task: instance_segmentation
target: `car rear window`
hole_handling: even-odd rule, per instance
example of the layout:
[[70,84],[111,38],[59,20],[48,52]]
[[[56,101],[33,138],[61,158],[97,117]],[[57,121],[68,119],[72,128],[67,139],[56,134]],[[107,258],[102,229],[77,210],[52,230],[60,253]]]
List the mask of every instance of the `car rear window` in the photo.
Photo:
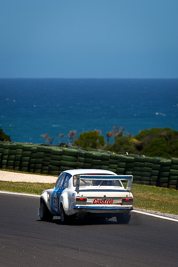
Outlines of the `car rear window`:
[[[92,174],[91,176],[91,180],[89,179],[85,180],[87,179],[82,179],[81,177],[80,182],[80,187],[96,186],[97,187],[114,186],[121,187],[122,185],[120,181],[118,180],[114,180],[113,178],[113,180],[99,179],[95,180],[97,179],[92,179]],[[73,178],[73,186],[76,187],[76,180],[77,180],[75,176]],[[98,174],[101,175],[108,175],[106,174]],[[89,175],[87,174],[82,174],[85,175]]]

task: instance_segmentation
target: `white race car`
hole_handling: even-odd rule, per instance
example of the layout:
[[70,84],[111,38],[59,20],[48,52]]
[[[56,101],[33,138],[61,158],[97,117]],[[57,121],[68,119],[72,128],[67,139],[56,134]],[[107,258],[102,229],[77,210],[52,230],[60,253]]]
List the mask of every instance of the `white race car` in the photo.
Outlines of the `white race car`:
[[[49,189],[42,192],[40,199],[40,206],[38,214],[42,220],[52,220],[53,216],[61,216],[61,223],[68,223],[75,217],[80,217],[80,215],[92,215],[104,217],[108,219],[114,217],[116,217],[118,223],[129,223],[131,215],[130,211],[133,209],[133,194],[130,192],[133,179],[133,175],[116,175],[113,171],[94,169],[76,169],[65,171],[60,174],[53,189]],[[122,183],[122,179],[127,181],[127,187],[125,188]]]

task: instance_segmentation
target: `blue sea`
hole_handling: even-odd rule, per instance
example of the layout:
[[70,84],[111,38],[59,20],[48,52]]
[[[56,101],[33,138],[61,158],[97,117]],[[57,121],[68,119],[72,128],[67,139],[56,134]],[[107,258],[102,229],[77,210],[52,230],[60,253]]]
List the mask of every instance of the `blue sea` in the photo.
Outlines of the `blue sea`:
[[168,127],[178,131],[178,79],[0,79],[0,126],[6,134],[10,136],[13,142],[46,143],[42,135],[47,133],[49,136],[54,138],[53,144],[59,144],[58,139],[59,134],[66,135],[60,140],[67,143],[69,130],[77,130],[77,137],[81,133],[97,129],[101,131],[106,139],[106,132],[111,131],[114,126],[125,127],[125,131],[129,132],[134,136],[144,129],[149,129],[155,127],[159,127],[163,128]]

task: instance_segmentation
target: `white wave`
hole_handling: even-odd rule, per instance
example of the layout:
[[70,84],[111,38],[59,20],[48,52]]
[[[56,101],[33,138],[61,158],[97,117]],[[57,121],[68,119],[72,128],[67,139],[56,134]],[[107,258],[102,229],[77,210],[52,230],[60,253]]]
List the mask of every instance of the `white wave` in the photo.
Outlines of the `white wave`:
[[60,125],[54,124],[53,123],[52,127],[60,127]]
[[158,116],[166,116],[166,114],[158,112],[156,112],[155,115]]

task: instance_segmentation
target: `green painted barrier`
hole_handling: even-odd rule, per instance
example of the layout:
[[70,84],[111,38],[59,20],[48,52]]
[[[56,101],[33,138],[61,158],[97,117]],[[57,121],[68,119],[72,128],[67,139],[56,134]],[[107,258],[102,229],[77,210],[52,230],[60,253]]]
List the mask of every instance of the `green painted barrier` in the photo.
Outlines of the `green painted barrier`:
[[163,187],[178,189],[178,158],[166,159],[158,157],[149,157],[134,155],[126,155],[116,154],[109,152],[100,152],[92,150],[88,150],[68,148],[63,148],[55,146],[49,146],[19,143],[4,142],[0,141],[0,168],[27,172],[47,174],[58,176],[63,170],[78,168],[90,169],[90,168],[111,170],[118,174],[126,174],[134,176],[134,183],[146,184]]

